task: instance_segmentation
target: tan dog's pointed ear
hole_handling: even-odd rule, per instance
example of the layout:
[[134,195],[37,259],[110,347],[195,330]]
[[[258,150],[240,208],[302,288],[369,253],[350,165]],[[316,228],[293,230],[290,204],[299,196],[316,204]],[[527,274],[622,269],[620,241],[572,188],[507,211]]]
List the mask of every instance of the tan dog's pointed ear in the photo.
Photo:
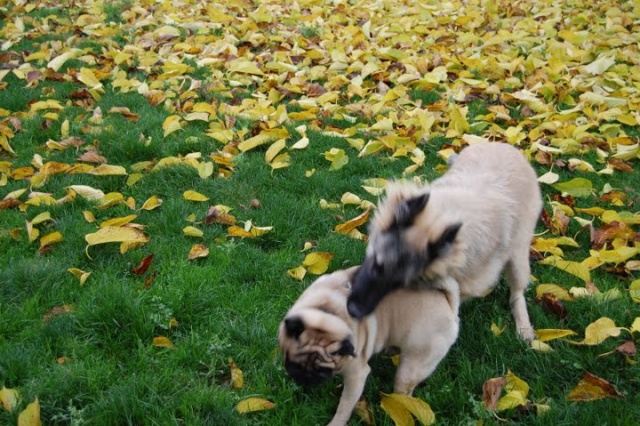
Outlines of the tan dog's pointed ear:
[[285,324],[286,335],[294,339],[298,339],[300,335],[305,329],[305,325],[300,317],[295,316],[294,317],[287,318],[284,320]]
[[405,201],[400,203],[396,208],[395,215],[395,226],[398,228],[406,228],[411,226],[417,216],[425,207],[429,199],[430,193],[423,193],[423,194],[410,198]]

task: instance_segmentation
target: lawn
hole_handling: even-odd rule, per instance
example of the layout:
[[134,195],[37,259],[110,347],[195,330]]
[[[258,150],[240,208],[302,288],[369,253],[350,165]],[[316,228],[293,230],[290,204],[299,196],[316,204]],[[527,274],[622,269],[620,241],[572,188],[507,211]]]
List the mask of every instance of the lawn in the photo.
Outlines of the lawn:
[[[635,345],[640,337],[640,174],[635,170],[640,156],[640,8],[634,1],[508,2],[301,1],[222,1],[78,0],[71,2],[17,0],[0,2],[0,402],[0,424],[126,425],[326,425],[335,411],[341,390],[340,378],[313,389],[302,389],[286,376],[277,344],[277,326],[303,289],[321,273],[361,263],[366,245],[367,221],[388,179],[433,180],[446,171],[447,157],[471,143],[503,142],[519,147],[538,172],[546,203],[531,249],[532,283],[526,299],[538,339],[531,345],[517,339],[504,283],[484,298],[463,304],[459,341],[415,396],[429,405],[439,424],[634,425],[640,417],[640,377]],[[394,366],[389,355],[374,357],[360,414],[353,414],[350,424],[394,425],[379,403],[392,389]],[[490,379],[508,379],[497,408],[483,398],[483,386]],[[240,414],[237,404],[253,396],[274,404],[267,409]]]

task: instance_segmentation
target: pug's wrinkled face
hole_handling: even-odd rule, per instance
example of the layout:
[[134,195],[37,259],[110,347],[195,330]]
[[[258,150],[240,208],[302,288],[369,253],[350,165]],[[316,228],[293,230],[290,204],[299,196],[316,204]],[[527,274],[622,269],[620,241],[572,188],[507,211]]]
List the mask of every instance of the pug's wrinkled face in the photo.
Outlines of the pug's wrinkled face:
[[[287,373],[300,385],[307,386],[321,384],[342,371],[346,363],[355,356],[354,349],[350,335],[346,334],[344,327],[333,327],[339,319],[331,314],[315,309],[307,309],[291,313],[287,316],[281,324],[279,332],[279,343],[282,352]],[[305,322],[305,317],[314,317]],[[308,325],[314,323],[313,327]]]

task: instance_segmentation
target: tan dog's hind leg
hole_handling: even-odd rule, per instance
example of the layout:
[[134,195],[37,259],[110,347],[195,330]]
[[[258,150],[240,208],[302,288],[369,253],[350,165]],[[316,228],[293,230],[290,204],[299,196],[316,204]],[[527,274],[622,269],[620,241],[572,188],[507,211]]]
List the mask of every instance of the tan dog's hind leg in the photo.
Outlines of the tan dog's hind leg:
[[535,333],[530,321],[525,299],[524,293],[529,284],[530,272],[528,242],[526,249],[516,248],[511,259],[507,262],[506,269],[506,273],[510,288],[510,304],[517,332],[521,338],[528,342],[532,341],[535,337]]
[[366,380],[371,370],[365,359],[364,365],[350,369],[345,373],[343,389],[336,413],[330,422],[328,426],[342,426],[346,425],[359,399],[363,392]]
[[437,339],[431,342],[430,348],[413,353],[400,353],[400,362],[396,373],[394,387],[394,392],[408,395],[412,395],[415,387],[431,375],[439,363],[449,351],[450,343]]

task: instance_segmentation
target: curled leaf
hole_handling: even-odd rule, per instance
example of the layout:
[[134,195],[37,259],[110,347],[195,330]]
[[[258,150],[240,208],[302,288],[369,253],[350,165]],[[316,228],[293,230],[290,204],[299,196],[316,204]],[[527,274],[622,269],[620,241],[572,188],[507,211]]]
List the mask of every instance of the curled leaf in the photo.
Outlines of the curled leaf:
[[269,410],[275,408],[275,404],[272,402],[263,398],[251,397],[241,401],[237,404],[236,409],[240,414],[244,414],[259,411]]

